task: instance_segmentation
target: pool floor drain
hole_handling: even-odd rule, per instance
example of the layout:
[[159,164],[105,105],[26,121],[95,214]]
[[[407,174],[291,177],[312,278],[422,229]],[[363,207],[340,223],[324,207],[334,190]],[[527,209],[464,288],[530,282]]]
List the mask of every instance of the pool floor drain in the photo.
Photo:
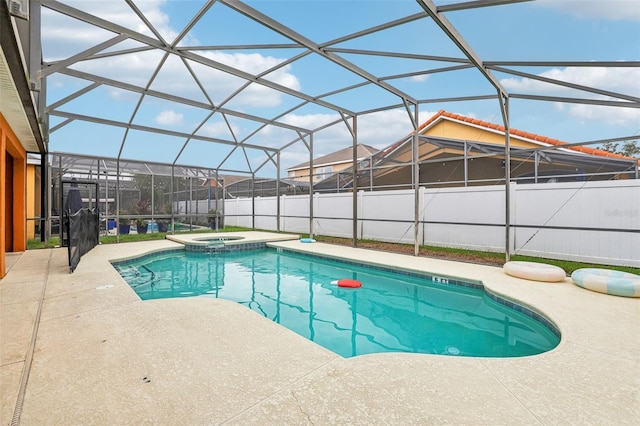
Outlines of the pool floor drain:
[[451,355],[460,355],[461,353],[460,349],[457,349],[459,348],[452,346],[450,346],[446,348],[446,352]]

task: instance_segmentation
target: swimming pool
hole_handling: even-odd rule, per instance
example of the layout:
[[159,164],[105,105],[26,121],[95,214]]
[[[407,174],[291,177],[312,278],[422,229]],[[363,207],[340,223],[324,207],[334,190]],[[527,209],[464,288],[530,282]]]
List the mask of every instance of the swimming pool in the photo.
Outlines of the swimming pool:
[[[410,273],[401,273],[273,249],[261,249],[227,253],[200,253],[181,250],[156,254],[113,264],[142,300],[181,297],[212,297],[235,301],[317,343],[345,357],[382,352],[406,352],[479,357],[514,357],[538,354],[553,349],[559,342],[559,332],[543,317],[516,304],[486,293],[480,284]],[[360,280],[363,284],[359,289],[341,288],[331,282],[344,278]]]

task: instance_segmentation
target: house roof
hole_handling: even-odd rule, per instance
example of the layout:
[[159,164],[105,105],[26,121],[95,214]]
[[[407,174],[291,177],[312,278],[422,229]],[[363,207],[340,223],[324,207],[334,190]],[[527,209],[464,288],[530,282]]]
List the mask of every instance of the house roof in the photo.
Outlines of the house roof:
[[[476,126],[499,132],[504,134],[505,130],[504,126],[469,117],[459,114],[451,113],[440,109],[436,114],[420,125],[418,129],[419,132],[433,125],[443,119],[447,119],[464,123],[469,123]],[[543,136],[532,133],[519,130],[511,127],[509,130],[510,135],[540,143],[557,146],[569,145],[568,143],[556,139]],[[635,160],[634,158],[625,156],[621,154],[608,152],[600,149],[592,148],[585,146],[568,146],[567,149],[592,155],[629,160]],[[637,161],[640,165],[640,160]]]
[[[353,147],[348,147],[334,152],[315,159],[314,160],[314,167],[320,167],[332,164],[338,164],[352,161]],[[366,158],[378,152],[379,150],[371,146],[363,144],[357,144],[357,155],[358,159]],[[286,169],[290,171],[307,168],[309,167],[309,161],[308,161]]]

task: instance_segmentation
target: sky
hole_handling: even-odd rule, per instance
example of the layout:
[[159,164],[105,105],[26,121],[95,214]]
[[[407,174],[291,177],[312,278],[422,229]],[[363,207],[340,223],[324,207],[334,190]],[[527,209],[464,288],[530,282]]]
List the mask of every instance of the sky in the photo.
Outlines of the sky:
[[[147,132],[146,127],[277,149],[286,146],[281,153],[281,176],[287,168],[309,160],[309,136],[302,143],[294,130],[259,125],[242,117],[211,112],[210,104],[304,129],[314,129],[341,119],[336,110],[312,104],[293,109],[302,104],[301,98],[255,83],[247,85],[238,77],[171,54],[164,62],[161,50],[139,50],[123,55],[105,55],[69,65],[70,72],[50,74],[47,83],[47,103],[62,113],[50,116],[50,151],[135,159],[202,166],[230,170],[251,170],[264,177],[275,176],[275,166],[261,149],[233,149],[234,146]],[[363,1],[258,0],[245,3],[314,43],[342,49],[336,54],[378,78],[397,76],[385,81],[418,100],[495,95],[495,88],[475,69],[416,75],[423,71],[460,64],[452,61],[425,60],[424,55],[460,59],[464,55],[429,18],[337,43],[337,38],[423,11],[415,0]],[[445,16],[483,61],[640,61],[640,1],[540,0],[533,2],[449,12]],[[178,43],[177,47],[291,90],[317,97],[366,80],[313,53],[288,62],[305,49],[288,47],[293,41],[217,2]],[[640,134],[640,109],[585,104],[535,101],[512,98],[509,104],[511,127],[573,143]],[[202,0],[148,0],[118,1],[86,0],[59,2],[150,37],[158,36],[169,46],[205,4]],[[409,115],[397,95],[369,83],[346,93],[324,96],[320,99],[358,114],[396,104],[397,108],[357,116],[358,142],[383,149],[413,131]],[[43,58],[48,63],[64,60],[117,35],[44,7],[42,13]],[[640,67],[510,66],[515,70],[640,98]],[[419,122],[423,122],[441,109],[503,125],[498,100],[491,100],[423,103],[419,108]],[[606,95],[591,94],[494,70],[493,74],[508,93],[607,99]],[[314,133],[312,142],[316,158],[352,145],[352,138],[348,126],[342,123]],[[102,84],[67,102],[64,98],[90,86],[82,72],[149,89],[147,95]],[[75,114],[137,125],[143,130],[129,130],[81,120],[64,121]],[[142,44],[129,38],[104,49],[101,53],[140,48]],[[404,53],[420,59],[354,53],[354,49]],[[157,91],[194,101],[190,106],[153,96]],[[258,49],[219,48],[235,45],[280,44],[280,48]],[[157,34],[136,14],[132,5],[143,13]],[[437,6],[454,2],[436,1]]]

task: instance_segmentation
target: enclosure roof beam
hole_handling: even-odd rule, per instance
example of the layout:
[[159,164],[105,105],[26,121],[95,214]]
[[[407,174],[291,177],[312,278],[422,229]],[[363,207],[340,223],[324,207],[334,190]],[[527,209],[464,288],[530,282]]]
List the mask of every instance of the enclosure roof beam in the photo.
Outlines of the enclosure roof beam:
[[[183,138],[187,138],[192,137],[192,139],[208,142],[213,142],[227,145],[240,146],[235,142],[217,138],[208,137],[197,135],[192,136],[188,133],[174,131],[139,125],[89,116],[65,112],[59,111],[51,111],[51,115],[100,124],[107,125],[158,134]],[[271,151],[276,151],[278,149],[261,146],[245,144],[243,146],[253,149]]]
[[56,102],[49,105],[45,108],[45,111],[53,110],[63,105],[96,88],[102,85],[102,84],[98,82],[94,82],[94,83],[87,86],[75,92]]
[[328,52],[339,53],[354,54],[370,56],[377,56],[397,58],[410,59],[424,60],[442,62],[447,62],[468,64],[472,63],[469,59],[465,58],[448,57],[429,55],[410,53],[393,52],[346,48],[335,48],[329,47],[325,49]]
[[43,78],[71,65],[75,63],[91,57],[95,53],[99,52],[119,43],[129,38],[125,34],[120,34],[106,41],[96,45],[64,60],[48,64],[43,67],[40,72],[40,77]]
[[458,3],[443,5],[437,7],[437,12],[448,12],[452,11],[465,10],[475,8],[494,6],[504,5],[516,3],[534,1],[532,0],[476,0],[474,1],[470,1]]
[[[192,60],[203,65],[222,71],[251,82],[254,82],[286,94],[303,99],[311,100],[312,98],[308,95],[290,88],[256,76],[233,67],[196,54],[192,52],[180,50],[166,45],[156,39],[81,11],[55,0],[41,0],[43,6],[55,11],[71,17],[118,34],[125,35],[129,38],[163,51]],[[314,102],[336,111],[340,111],[350,114],[351,112],[336,105],[317,100]]]
[[[300,44],[326,59],[339,65],[351,72],[365,79],[403,99],[406,99],[415,102],[411,96],[392,86],[385,82],[381,81],[375,76],[363,69],[344,59],[339,56],[327,51],[327,49],[316,44],[302,35],[283,25],[266,15],[237,0],[220,0],[225,5],[274,31]],[[341,109],[336,109],[348,115],[354,115],[352,112]]]
[[163,44],[167,45],[166,41],[151,22],[147,19],[146,15],[138,8],[132,0],[124,0],[129,6],[144,23],[149,29]]
[[67,119],[53,127],[50,128],[49,131],[50,134],[69,124],[74,121],[76,121],[72,118],[69,118]]
[[[62,69],[59,73],[91,81],[97,82],[114,87],[137,93],[144,93],[144,88],[142,87],[95,75],[80,71],[69,69]],[[295,131],[310,132],[310,130],[282,123],[274,122],[264,118],[224,108],[215,108],[218,112],[253,121],[265,123]],[[153,90],[147,90],[146,95],[155,97],[207,110],[211,110],[212,106],[209,104]]]
[[[418,100],[418,105],[425,104],[435,103],[452,102],[460,102],[478,100],[492,100],[497,99],[497,95],[482,95],[472,96],[456,97],[446,98],[428,99]],[[373,113],[391,110],[396,109],[403,108],[406,106],[403,104],[396,104],[362,111],[358,112],[359,116],[365,115]]]
[[341,43],[378,32],[426,18],[428,15],[423,12],[417,13],[375,26],[344,36],[329,41],[318,45],[321,48],[325,48],[329,46]]
[[492,68],[498,66],[534,67],[592,67],[596,68],[600,67],[615,68],[640,67],[640,61],[485,61],[484,64],[487,68]]
[[405,73],[381,77],[381,80],[388,80],[421,76],[446,72],[451,71],[463,70],[475,67],[471,64],[465,64],[463,65],[458,65],[427,70]]
[[634,102],[640,102],[640,98],[615,92],[608,91],[586,86],[555,79],[544,77],[537,75],[501,67],[494,66],[496,67],[488,67],[495,71],[502,72],[547,83],[572,88],[578,90],[584,91],[620,99],[623,99]]
[[508,92],[504,88],[501,83],[497,80],[485,66],[483,62],[477,54],[473,50],[462,36],[444,15],[438,11],[436,6],[432,0],[416,0],[419,4],[457,47],[461,50],[480,72],[497,90],[503,96],[508,96]]
[[296,43],[274,43],[272,44],[258,44],[236,45],[216,45],[182,46],[176,47],[176,51],[193,51],[204,50],[208,51],[223,50],[250,50],[273,49],[307,49]]
[[569,97],[561,97],[538,95],[532,95],[512,93],[510,97],[514,99],[522,99],[544,101],[566,103],[571,103],[595,105],[629,108],[640,108],[640,103],[636,102],[618,101],[611,101],[599,99],[593,99]]
[[96,53],[85,59],[87,60],[100,59],[111,57],[119,57],[123,55],[139,53],[147,52],[155,50],[155,48],[148,46],[143,46],[139,47],[117,50],[113,50],[106,52],[102,52]]

